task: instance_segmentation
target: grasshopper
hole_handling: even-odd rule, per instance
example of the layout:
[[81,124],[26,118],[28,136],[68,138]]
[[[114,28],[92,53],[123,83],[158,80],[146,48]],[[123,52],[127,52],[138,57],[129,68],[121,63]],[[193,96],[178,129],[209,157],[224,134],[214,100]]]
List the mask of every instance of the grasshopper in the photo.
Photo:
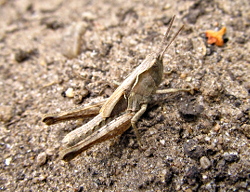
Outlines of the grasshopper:
[[163,71],[163,58],[165,52],[178,35],[184,26],[181,27],[171,40],[167,42],[168,37],[175,18],[175,15],[171,20],[171,21],[158,50],[148,55],[145,59],[121,84],[107,100],[93,105],[85,106],[85,107],[67,112],[63,112],[58,114],[49,114],[44,117],[43,120],[46,124],[51,124],[70,119],[88,117],[96,115],[92,120],[80,127],[67,134],[62,141],[62,149],[59,153],[59,158],[69,161],[82,152],[86,150],[95,144],[99,143],[123,133],[131,126],[135,133],[139,145],[142,146],[138,130],[136,123],[146,110],[152,94],[159,93],[166,93],[180,91],[190,91],[190,89],[178,89],[156,90],[162,81]]

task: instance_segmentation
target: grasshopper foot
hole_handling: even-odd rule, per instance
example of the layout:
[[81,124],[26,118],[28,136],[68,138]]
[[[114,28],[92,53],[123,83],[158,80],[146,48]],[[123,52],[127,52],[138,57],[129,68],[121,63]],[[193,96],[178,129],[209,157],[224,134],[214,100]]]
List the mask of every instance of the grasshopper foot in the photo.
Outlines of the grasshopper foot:
[[139,149],[143,151],[144,151],[148,148],[144,145],[143,146],[143,142],[142,144],[141,139],[137,126],[136,127],[136,123],[132,123],[132,125],[134,132],[136,136],[137,142],[139,146]]

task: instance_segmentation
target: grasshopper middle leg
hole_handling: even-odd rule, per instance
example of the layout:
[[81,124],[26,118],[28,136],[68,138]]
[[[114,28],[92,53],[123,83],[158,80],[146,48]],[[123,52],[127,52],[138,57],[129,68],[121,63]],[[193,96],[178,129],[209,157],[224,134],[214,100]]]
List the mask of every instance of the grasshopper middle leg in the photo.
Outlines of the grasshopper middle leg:
[[156,94],[162,94],[173,93],[185,91],[186,92],[191,92],[189,93],[193,94],[193,89],[191,88],[169,88],[171,89],[156,90]]
[[[141,149],[144,149],[143,145],[141,141],[141,138],[139,133],[138,128],[136,124],[137,124],[137,122],[140,118],[145,112],[147,108],[148,104],[142,104],[141,108],[137,111],[131,120],[131,125],[133,129],[137,139],[139,145]],[[186,92],[191,92],[189,93],[193,94],[193,89],[191,88],[185,88],[187,89],[182,88],[176,89],[178,88],[174,89],[176,88],[171,88],[169,89],[157,90],[156,93],[159,94],[173,93],[185,91]]]

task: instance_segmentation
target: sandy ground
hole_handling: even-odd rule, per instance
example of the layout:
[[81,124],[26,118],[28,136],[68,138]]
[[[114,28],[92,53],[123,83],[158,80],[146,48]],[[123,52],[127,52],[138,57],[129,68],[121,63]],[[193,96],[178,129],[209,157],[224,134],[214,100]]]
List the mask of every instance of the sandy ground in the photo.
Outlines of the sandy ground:
[[[1,157],[0,166],[0,191],[7,191],[183,191],[187,192],[196,191],[250,191],[250,119],[249,93],[250,89],[250,46],[249,41],[250,27],[250,4],[249,0],[167,1],[154,0],[146,2],[117,0],[70,1],[58,0],[51,1],[25,0],[0,0],[0,7],[0,136]],[[178,93],[166,95],[155,95],[148,109],[137,124],[143,141],[148,148],[144,153],[139,149],[133,130],[129,129],[121,137],[101,143],[91,148],[68,163],[58,160],[58,152],[64,135],[82,124],[82,121],[70,121],[48,126],[41,122],[41,117],[47,113],[62,111],[109,97],[121,81],[151,52],[157,49],[172,15],[177,15],[172,31],[175,32],[185,23],[185,28],[164,56],[164,79],[159,89],[195,87],[194,94],[186,93]],[[225,45],[221,47],[206,44],[205,30],[218,31],[223,25],[227,28]]]

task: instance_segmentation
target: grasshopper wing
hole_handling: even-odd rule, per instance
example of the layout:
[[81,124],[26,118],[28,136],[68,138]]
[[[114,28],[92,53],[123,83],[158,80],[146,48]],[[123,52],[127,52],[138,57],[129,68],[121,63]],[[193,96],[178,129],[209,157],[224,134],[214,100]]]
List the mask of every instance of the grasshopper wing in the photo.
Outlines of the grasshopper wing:
[[100,110],[100,113],[104,119],[105,118],[110,117],[110,115],[116,105],[123,95],[124,97],[126,93],[126,92],[130,91],[132,87],[136,82],[138,78],[139,75],[150,68],[154,62],[156,54],[155,53],[151,53],[153,54],[148,55],[144,61],[137,67],[135,69],[123,82],[114,92],[108,99],[104,104]]

